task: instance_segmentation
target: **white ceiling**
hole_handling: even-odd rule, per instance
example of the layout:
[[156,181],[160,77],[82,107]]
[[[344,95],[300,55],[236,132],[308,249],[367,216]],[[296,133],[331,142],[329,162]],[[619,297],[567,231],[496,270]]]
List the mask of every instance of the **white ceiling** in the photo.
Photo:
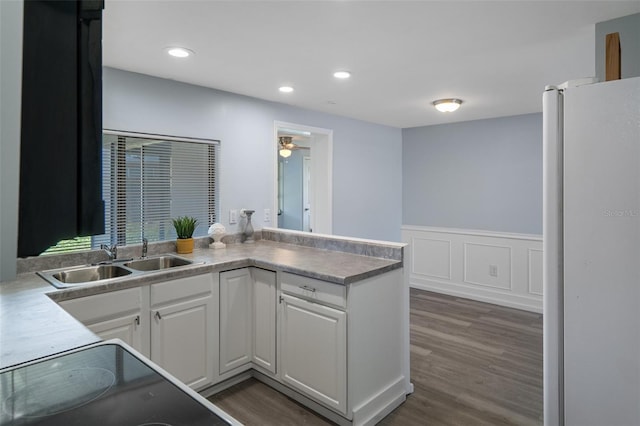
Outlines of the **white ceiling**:
[[[595,74],[594,45],[595,23],[640,12],[640,1],[409,1],[214,1],[106,0],[104,16],[104,65],[185,82],[401,128],[537,112],[541,111],[541,96],[544,86]],[[439,113],[430,105],[434,99],[457,96],[465,101],[460,110],[452,114]],[[179,60],[169,57],[162,49],[176,44],[197,52],[191,59]],[[331,74],[339,68],[352,71],[352,79],[337,81]],[[296,88],[292,94],[280,94],[277,87],[287,84]]]

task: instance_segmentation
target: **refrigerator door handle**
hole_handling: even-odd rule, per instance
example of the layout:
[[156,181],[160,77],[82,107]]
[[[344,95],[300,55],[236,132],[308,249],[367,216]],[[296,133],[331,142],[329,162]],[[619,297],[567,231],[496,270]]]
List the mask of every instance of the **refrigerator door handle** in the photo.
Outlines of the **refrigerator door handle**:
[[562,274],[563,242],[562,204],[563,196],[563,116],[562,108],[563,97],[562,91],[552,87],[543,93],[543,297],[543,340],[544,364],[543,368],[544,382],[544,426],[564,426],[564,398],[563,367],[564,363],[563,284]]

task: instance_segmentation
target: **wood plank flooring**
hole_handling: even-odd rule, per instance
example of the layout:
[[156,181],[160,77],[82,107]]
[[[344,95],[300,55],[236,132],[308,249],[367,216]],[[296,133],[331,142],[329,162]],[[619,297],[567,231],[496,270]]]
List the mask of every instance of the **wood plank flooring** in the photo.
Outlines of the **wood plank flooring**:
[[[386,425],[542,425],[542,315],[411,288],[411,379],[414,385],[414,393],[408,397],[406,402],[378,424]],[[211,397],[211,401],[246,425],[328,425],[332,424],[299,404],[252,378]]]

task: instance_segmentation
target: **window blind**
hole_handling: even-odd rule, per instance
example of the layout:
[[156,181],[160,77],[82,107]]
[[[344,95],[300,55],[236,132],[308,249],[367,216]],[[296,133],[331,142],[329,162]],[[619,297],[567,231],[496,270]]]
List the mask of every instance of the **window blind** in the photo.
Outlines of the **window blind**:
[[206,236],[209,224],[216,222],[217,202],[216,161],[218,141],[184,139],[173,137],[105,131],[102,150],[103,194],[105,205],[105,234],[63,241],[46,252],[76,251],[97,248],[102,244],[130,245],[139,243],[145,238],[151,241],[173,240],[177,237],[171,219],[180,216],[193,216],[199,221],[193,236]]

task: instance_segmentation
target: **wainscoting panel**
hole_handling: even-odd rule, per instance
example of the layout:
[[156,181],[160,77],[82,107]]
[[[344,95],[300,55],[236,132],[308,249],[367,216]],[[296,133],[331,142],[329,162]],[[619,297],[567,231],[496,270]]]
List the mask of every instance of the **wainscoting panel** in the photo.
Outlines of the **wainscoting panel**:
[[511,290],[511,248],[485,244],[480,244],[464,243],[464,280],[466,283]]
[[529,260],[528,264],[529,268],[529,292],[532,294],[538,295],[542,297],[543,293],[543,279],[542,275],[543,261],[543,251],[539,249],[535,249],[531,248],[533,249],[529,249]]
[[[412,252],[414,257],[412,264],[414,268],[415,273],[420,275],[449,280],[451,279],[451,242],[446,240],[438,240],[418,237],[413,239],[414,249]],[[420,253],[420,258],[416,259],[415,256],[416,253]]]
[[404,225],[402,229],[403,242],[409,244],[410,256],[406,258],[405,271],[409,271],[409,282],[411,287],[537,312],[542,312],[542,236],[534,235],[503,233],[447,228],[424,227]]

